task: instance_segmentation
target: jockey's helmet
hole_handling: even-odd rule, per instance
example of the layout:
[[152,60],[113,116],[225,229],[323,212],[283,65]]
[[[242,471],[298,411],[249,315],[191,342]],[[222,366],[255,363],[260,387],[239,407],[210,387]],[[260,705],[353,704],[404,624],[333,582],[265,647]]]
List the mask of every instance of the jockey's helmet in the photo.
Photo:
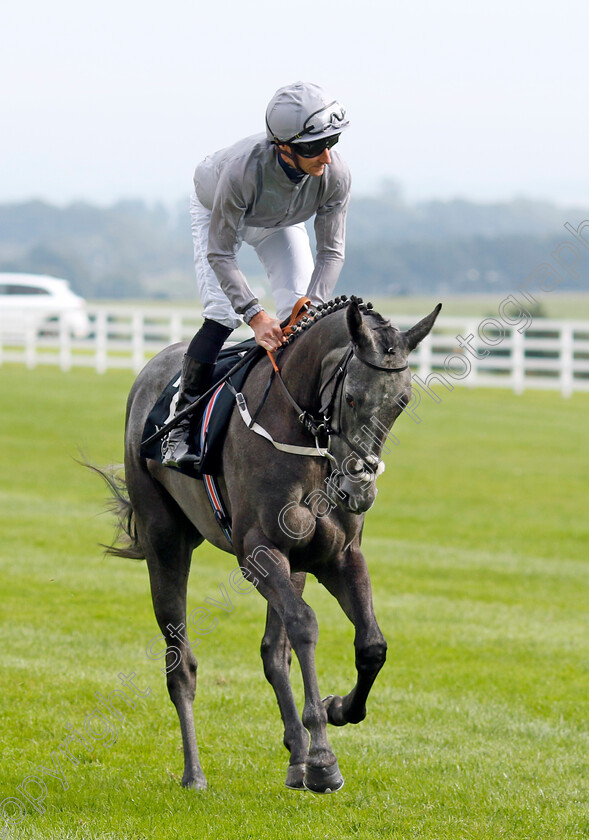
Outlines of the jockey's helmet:
[[274,143],[287,144],[314,141],[340,134],[349,124],[344,106],[329,95],[318,85],[298,81],[277,90],[268,105],[266,112],[266,131],[268,139]]

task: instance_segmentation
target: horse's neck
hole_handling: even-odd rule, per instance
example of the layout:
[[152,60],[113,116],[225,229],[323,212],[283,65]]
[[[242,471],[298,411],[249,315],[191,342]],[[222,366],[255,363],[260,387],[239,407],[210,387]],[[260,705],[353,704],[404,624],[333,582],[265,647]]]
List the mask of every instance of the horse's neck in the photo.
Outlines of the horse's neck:
[[295,398],[300,397],[319,397],[319,393],[323,361],[333,351],[339,350],[343,353],[348,344],[350,339],[345,322],[344,313],[338,312],[314,324],[304,333],[295,340],[287,353],[284,364],[280,365],[283,378]]

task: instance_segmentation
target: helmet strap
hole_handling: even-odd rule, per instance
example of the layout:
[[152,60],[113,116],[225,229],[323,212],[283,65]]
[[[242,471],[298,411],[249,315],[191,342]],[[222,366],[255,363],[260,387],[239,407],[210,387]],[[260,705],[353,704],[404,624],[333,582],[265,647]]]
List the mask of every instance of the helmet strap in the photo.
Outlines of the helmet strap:
[[[292,146],[289,144],[282,144],[278,141],[274,141],[277,148],[277,154],[282,155],[297,172],[304,174],[304,170],[301,169],[298,162],[298,157],[294,151],[292,150]],[[285,151],[279,148],[279,145],[287,145],[290,151]]]

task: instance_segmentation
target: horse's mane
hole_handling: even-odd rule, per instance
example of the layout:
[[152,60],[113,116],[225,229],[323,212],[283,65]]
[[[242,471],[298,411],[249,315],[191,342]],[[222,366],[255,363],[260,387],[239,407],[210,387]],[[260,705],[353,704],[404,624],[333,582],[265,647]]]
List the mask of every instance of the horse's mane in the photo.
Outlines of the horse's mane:
[[350,296],[349,298],[345,295],[341,295],[327,302],[318,304],[293,327],[283,346],[285,346],[293,342],[303,333],[323,318],[339,310],[346,308],[353,302],[357,303],[362,312],[370,312],[384,323],[385,321],[373,308],[373,304],[370,302],[364,304],[363,299],[354,295]]
[[346,308],[352,303],[356,303],[363,314],[370,314],[372,322],[371,326],[375,331],[396,330],[391,324],[389,320],[385,318],[373,308],[373,304],[369,302],[365,303],[361,297],[341,295],[327,302],[319,304],[311,310],[292,329],[282,347],[284,347],[292,343],[305,332],[325,317],[333,313]]

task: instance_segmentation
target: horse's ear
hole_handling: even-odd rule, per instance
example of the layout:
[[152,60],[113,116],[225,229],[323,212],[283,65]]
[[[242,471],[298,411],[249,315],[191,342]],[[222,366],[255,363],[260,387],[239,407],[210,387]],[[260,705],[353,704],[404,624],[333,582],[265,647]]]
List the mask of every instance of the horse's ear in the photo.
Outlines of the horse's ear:
[[440,302],[431,313],[410,329],[403,333],[410,352],[415,349],[420,342],[427,336],[433,327],[436,319],[442,307]]
[[374,349],[374,343],[371,332],[364,321],[362,314],[356,301],[352,301],[348,306],[346,312],[346,317],[348,329],[353,343],[359,348]]

